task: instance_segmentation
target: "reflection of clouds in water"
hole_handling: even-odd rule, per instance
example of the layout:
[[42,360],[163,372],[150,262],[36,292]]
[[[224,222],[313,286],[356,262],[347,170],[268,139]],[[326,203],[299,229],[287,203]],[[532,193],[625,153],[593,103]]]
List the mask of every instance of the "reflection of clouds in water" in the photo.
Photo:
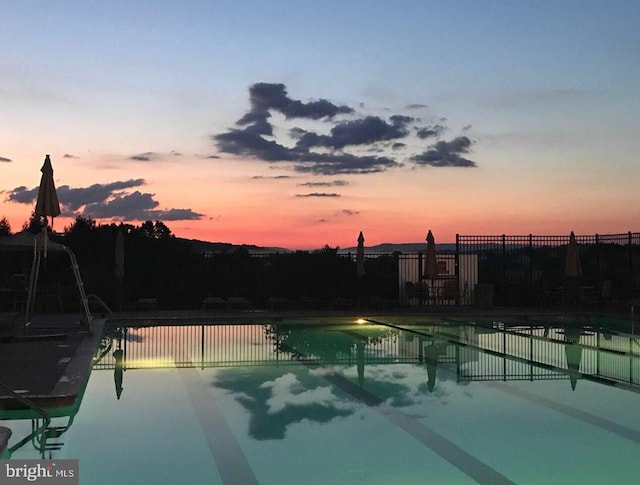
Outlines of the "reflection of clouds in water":
[[276,367],[266,367],[264,368],[254,368],[249,372],[239,369],[225,369],[217,373],[214,384],[216,388],[228,390],[235,400],[249,412],[249,435],[256,440],[284,439],[289,425],[303,422],[323,424],[352,415],[361,405],[342,393],[333,394],[332,387],[323,378],[312,374],[306,366],[282,374],[283,370]]
[[[433,392],[429,391],[428,384],[428,373],[425,365],[409,364],[373,364],[365,366],[364,388],[381,398],[388,404],[401,409],[411,415],[425,414],[421,407],[428,409],[434,400],[446,405],[450,400],[463,397],[468,398],[473,398],[468,386],[462,386],[450,378],[453,371],[448,364],[439,363],[437,367],[437,381]],[[357,379],[357,370],[356,365],[339,369],[341,373],[350,379]]]
[[143,336],[142,336],[138,334],[132,333],[132,330],[128,330],[126,337],[127,342],[141,342],[144,340]]
[[354,403],[346,401],[333,394],[332,390],[330,386],[319,386],[312,389],[305,389],[294,374],[289,373],[279,377],[274,380],[263,383],[260,387],[271,390],[271,396],[266,402],[269,414],[274,414],[282,411],[288,406],[307,406],[311,405],[322,406],[328,408],[351,410],[355,408]]

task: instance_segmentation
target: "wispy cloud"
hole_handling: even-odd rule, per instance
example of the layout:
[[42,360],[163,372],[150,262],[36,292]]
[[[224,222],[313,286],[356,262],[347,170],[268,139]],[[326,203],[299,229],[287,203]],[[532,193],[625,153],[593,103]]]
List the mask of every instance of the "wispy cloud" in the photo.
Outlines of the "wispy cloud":
[[77,159],[80,158],[72,154],[68,154],[68,153],[63,155],[63,158],[72,159]]
[[284,175],[268,176],[257,175],[250,178],[255,179],[277,179],[275,180],[284,179],[289,179],[292,177],[288,175]]
[[5,163],[9,163],[13,161],[9,158],[4,157],[0,156],[0,162]]
[[325,197],[334,198],[341,197],[341,195],[337,193],[325,193],[313,192],[315,193],[301,194],[296,194],[296,197]]
[[344,180],[333,180],[335,181],[317,182],[309,182],[297,184],[300,186],[313,187],[328,187],[345,186],[349,185],[349,182]]
[[129,157],[130,160],[137,161],[141,161],[145,162],[155,160],[158,158],[158,153],[154,152],[146,152],[140,154],[134,155]]

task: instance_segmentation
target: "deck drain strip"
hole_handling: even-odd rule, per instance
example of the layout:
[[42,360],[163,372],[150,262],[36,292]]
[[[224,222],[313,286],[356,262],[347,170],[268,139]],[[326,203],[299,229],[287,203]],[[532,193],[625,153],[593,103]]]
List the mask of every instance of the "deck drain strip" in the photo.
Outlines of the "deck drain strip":
[[485,382],[484,384],[516,397],[527,400],[536,404],[540,405],[595,426],[633,441],[640,444],[640,432],[625,426],[595,415],[555,401],[537,395],[530,392],[513,387],[503,383],[495,382]]
[[213,396],[207,389],[197,370],[193,368],[179,368],[178,372],[187,390],[189,397],[199,419],[222,481],[226,485],[250,485],[259,483],[235,436]]

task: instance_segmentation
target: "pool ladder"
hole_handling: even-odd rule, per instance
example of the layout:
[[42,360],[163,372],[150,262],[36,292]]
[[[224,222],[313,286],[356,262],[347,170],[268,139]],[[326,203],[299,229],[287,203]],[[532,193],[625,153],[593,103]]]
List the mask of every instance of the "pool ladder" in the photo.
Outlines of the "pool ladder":
[[[42,417],[42,424],[40,424],[40,418],[32,419],[32,432],[28,437],[24,438],[10,448],[8,448],[9,456],[16,450],[31,440],[41,440],[46,450],[46,439],[50,437],[50,427],[51,419],[45,410],[33,402],[27,399],[9,387],[2,383],[0,383],[0,389],[1,389],[23,404],[37,413]],[[49,449],[58,449],[56,448],[50,447]]]

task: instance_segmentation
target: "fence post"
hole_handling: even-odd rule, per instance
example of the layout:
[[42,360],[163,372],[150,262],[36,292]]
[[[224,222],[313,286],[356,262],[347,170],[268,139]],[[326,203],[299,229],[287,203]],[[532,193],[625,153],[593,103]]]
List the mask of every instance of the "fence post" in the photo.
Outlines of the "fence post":
[[632,233],[630,230],[628,233],[628,239],[629,271],[629,288],[633,288],[634,286],[633,270],[632,245]]
[[460,235],[456,234],[456,242],[455,259],[454,263],[455,267],[454,269],[457,288],[458,288],[456,300],[456,306],[459,306],[460,304],[461,293],[460,288],[459,265],[459,236]]
[[531,291],[533,288],[533,239],[532,234],[529,234],[529,276],[529,290]]
[[602,286],[600,284],[601,280],[600,273],[600,255],[599,238],[599,234],[595,233],[595,249],[596,271],[596,282],[598,286]]
[[506,265],[507,267],[506,254],[506,236],[504,233],[502,236],[502,267],[501,290],[503,302],[503,305],[506,301],[506,274],[507,270]]

